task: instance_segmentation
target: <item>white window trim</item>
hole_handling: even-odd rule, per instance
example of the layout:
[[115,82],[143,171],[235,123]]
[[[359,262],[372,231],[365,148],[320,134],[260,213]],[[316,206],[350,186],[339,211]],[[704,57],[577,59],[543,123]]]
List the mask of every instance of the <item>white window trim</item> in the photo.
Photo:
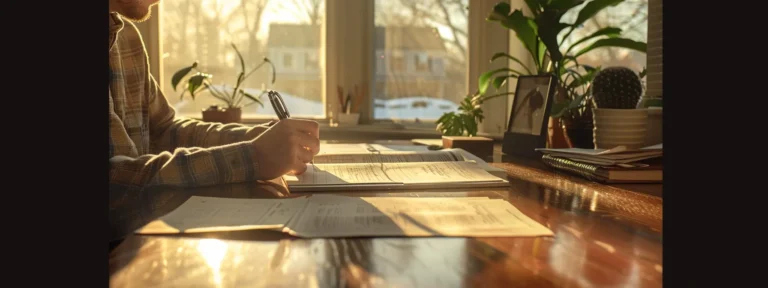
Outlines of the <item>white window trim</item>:
[[[339,110],[337,97],[327,97],[335,94],[337,85],[350,88],[356,84],[368,82],[369,95],[373,95],[375,72],[373,42],[374,20],[374,0],[325,0],[326,13],[321,31],[321,55],[325,56],[319,58],[324,79],[321,97],[325,104],[325,117],[318,119],[326,120],[332,115],[337,115]],[[489,63],[491,56],[500,51],[508,51],[515,55],[509,48],[515,44],[512,32],[495,23],[484,20],[498,0],[470,0],[468,18],[468,53],[467,94],[477,90],[477,77],[482,73],[491,69],[510,66],[509,61],[502,59]],[[150,60],[151,73],[155,76],[161,90],[165,84],[162,71],[162,40],[159,36],[162,28],[162,5],[154,5],[151,16],[146,22],[136,23],[142,34]],[[479,128],[480,135],[498,138],[505,131],[511,97],[499,97],[483,104],[485,119]],[[394,130],[435,130],[434,123],[424,123],[413,125],[406,123],[387,124],[388,121],[374,121],[372,101],[369,97],[361,106],[361,124],[379,127],[390,127]],[[267,122],[266,118],[246,118],[247,123]],[[523,7],[525,3],[521,0],[510,0],[512,7]],[[507,86],[509,90],[514,90],[515,82]],[[522,54],[520,47],[512,47]]]

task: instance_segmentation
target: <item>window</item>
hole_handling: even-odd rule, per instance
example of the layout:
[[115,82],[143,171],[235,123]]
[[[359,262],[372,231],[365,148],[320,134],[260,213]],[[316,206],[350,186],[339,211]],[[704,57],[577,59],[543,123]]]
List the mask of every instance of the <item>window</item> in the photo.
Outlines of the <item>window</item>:
[[[309,73],[300,68],[298,58],[305,53],[314,54],[315,63],[319,63],[320,29],[325,13],[325,0],[177,0],[173,1],[162,1],[162,29],[159,34],[164,43],[161,49],[163,74],[161,78],[163,90],[171,104],[183,116],[200,117],[200,111],[211,105],[225,104],[203,91],[194,101],[187,95],[181,100],[179,96],[183,88],[174,90],[171,86],[172,75],[178,70],[199,60],[199,70],[213,75],[214,84],[229,90],[235,83],[240,70],[239,61],[231,44],[235,44],[245,60],[247,70],[254,68],[266,55],[277,67],[275,84],[270,84],[272,70],[266,65],[255,72],[244,83],[246,91],[255,96],[260,95],[262,84],[267,89],[274,89],[281,93],[293,117],[326,117],[322,94],[323,69],[316,69]],[[263,107],[256,104],[243,107],[243,118],[276,117],[265,94],[261,99],[264,103]]]
[[283,58],[282,67],[286,69],[286,70],[290,70],[293,66],[293,55],[289,53],[283,53]]
[[404,53],[401,51],[394,51],[390,53],[389,62],[389,69],[394,72],[406,72],[407,70],[407,64],[405,60]]
[[[468,0],[375,0],[374,13],[374,47],[377,57],[389,58],[388,66],[382,69],[383,61],[374,61],[375,71],[384,71],[374,76],[377,89],[374,92],[374,120],[430,121],[435,121],[445,112],[456,111],[467,90],[466,83],[467,72]],[[432,63],[439,63],[434,68]]]
[[[358,1],[316,0],[179,0],[162,2],[159,10],[162,26],[156,23],[149,27],[162,27],[159,33],[145,37],[151,53],[150,61],[159,71],[158,77],[161,87],[176,110],[183,116],[200,117],[200,111],[210,105],[222,103],[204,92],[194,100],[188,97],[178,98],[183,88],[174,90],[170,84],[173,73],[199,60],[199,70],[213,75],[214,83],[228,88],[234,84],[239,71],[239,63],[231,44],[236,44],[249,67],[255,67],[266,55],[277,67],[275,84],[270,84],[271,72],[266,66],[251,75],[244,87],[253,95],[259,95],[262,84],[283,94],[293,116],[325,119],[328,109],[337,109],[336,87],[353,85],[349,82],[368,82],[368,98],[362,117],[364,124],[393,121],[426,123],[433,132],[431,123],[446,112],[456,111],[460,102],[477,82],[476,75],[469,75],[470,67],[480,73],[487,71],[488,61],[504,42],[516,41],[514,34],[509,41],[504,33],[483,28],[490,4],[483,1],[455,0],[362,0]],[[622,36],[645,41],[647,37],[647,0],[626,0],[622,4],[606,9],[573,33],[571,41],[582,38],[607,24],[623,28]],[[640,71],[645,65],[645,55],[627,49],[596,49],[582,56],[578,62],[598,66],[624,65]],[[488,108],[481,129],[491,133],[503,133],[509,109],[493,107],[509,107],[511,95],[504,106],[500,103]],[[274,111],[263,95],[264,107],[253,105],[244,108],[244,119],[274,118]],[[577,15],[573,13],[562,17],[564,22],[573,21]],[[525,0],[511,0],[515,7],[525,6]],[[361,31],[370,31],[371,35],[351,39]],[[340,15],[326,21],[326,5],[329,14]],[[360,51],[361,47],[370,47],[371,51]],[[353,81],[343,75],[356,75]],[[155,16],[147,22],[160,21]],[[473,9],[486,12],[468,13]],[[486,42],[477,39],[495,40]]]
[[[647,41],[648,13],[648,0],[627,0],[616,6],[606,8],[585,23],[583,27],[574,31],[566,45],[570,45],[571,43],[591,34],[600,29],[608,26],[617,27],[622,30],[622,37],[628,38],[637,41]],[[611,66],[624,66],[639,72],[646,66],[646,54],[644,53],[622,48],[605,48],[591,51],[579,57],[578,62],[585,65],[606,67]],[[561,21],[569,23],[574,22],[578,14],[579,8],[564,15]],[[576,51],[592,43],[588,41],[573,50]]]
[[430,71],[429,67],[431,58],[426,54],[424,53],[414,54],[415,70],[418,72],[428,72]]
[[310,52],[306,51],[304,55],[305,59],[305,66],[304,64],[305,69],[309,71],[314,70],[318,70],[319,66],[318,57],[319,57],[319,53],[317,49],[313,49],[315,50]]

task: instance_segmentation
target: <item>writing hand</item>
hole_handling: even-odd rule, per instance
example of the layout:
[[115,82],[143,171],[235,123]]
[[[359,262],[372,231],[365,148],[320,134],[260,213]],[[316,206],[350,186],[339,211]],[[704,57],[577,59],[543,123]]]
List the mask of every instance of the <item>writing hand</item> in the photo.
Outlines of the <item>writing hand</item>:
[[255,125],[249,129],[245,136],[247,140],[252,140],[259,136],[273,125],[276,121],[271,121],[266,123]]
[[319,135],[319,126],[317,122],[305,120],[289,119],[284,119],[277,122],[252,141],[254,150],[254,161],[258,161],[259,167],[257,174],[258,179],[273,179],[289,173],[297,175],[304,173],[306,170],[306,163],[310,162],[314,156],[318,154],[320,148]]

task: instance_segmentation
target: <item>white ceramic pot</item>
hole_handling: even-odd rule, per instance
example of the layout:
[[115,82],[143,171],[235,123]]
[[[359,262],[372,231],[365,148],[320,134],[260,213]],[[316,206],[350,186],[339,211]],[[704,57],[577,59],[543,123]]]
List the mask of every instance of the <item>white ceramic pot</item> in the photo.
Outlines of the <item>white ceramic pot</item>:
[[350,113],[348,114],[339,114],[337,118],[338,124],[341,125],[357,125],[359,121],[360,115],[359,113]]
[[635,149],[645,147],[648,128],[648,109],[605,109],[595,108],[593,114],[594,128],[593,132],[595,149],[610,149],[619,146],[624,146],[630,149]]

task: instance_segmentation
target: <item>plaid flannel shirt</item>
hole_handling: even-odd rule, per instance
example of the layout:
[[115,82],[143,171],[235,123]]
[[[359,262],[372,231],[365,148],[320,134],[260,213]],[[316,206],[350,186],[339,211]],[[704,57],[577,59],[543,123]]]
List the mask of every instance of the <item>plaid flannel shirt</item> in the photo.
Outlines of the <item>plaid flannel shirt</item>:
[[149,71],[148,57],[140,33],[131,22],[122,20],[118,14],[110,13],[109,63],[110,67],[109,98],[109,164],[109,176],[111,187],[136,188],[158,185],[190,187],[257,180],[255,176],[259,168],[253,157],[252,145],[245,141],[256,137],[263,130],[238,124],[208,123],[192,119],[178,118]]

